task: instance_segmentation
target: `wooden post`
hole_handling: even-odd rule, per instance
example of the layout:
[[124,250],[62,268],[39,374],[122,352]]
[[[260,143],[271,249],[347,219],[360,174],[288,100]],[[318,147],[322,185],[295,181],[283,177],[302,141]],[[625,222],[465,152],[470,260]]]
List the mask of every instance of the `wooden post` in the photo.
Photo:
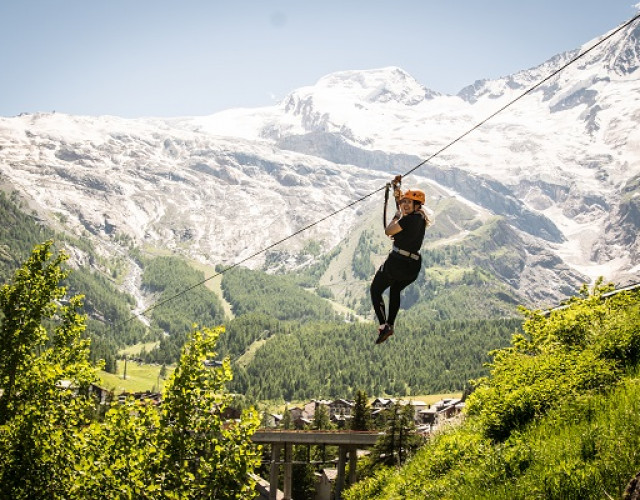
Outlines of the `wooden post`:
[[273,443],[272,448],[272,452],[270,468],[270,479],[269,500],[277,500],[278,482],[279,462],[281,450],[281,445]]
[[346,458],[347,453],[347,449],[346,445],[340,445],[339,448],[338,473],[336,481],[335,490],[335,500],[342,500],[342,491],[344,487],[345,480]]
[[285,445],[284,473],[284,500],[292,500],[291,496],[292,486],[292,443],[288,442]]
[[353,446],[349,448],[349,484],[351,485],[355,484],[357,477],[356,478],[357,460],[357,447]]

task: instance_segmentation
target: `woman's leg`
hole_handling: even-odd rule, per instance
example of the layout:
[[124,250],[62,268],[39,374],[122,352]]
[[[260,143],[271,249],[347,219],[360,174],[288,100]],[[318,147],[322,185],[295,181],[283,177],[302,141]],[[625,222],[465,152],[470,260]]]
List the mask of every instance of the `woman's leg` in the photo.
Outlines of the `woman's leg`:
[[390,284],[381,267],[376,273],[370,287],[370,292],[373,308],[380,325],[386,324],[387,320],[386,310],[383,297],[383,293],[390,285]]
[[409,281],[396,281],[392,282],[390,286],[389,299],[389,310],[387,319],[387,323],[392,326],[395,324],[395,320],[399,310],[401,302],[401,291],[405,288],[415,280]]

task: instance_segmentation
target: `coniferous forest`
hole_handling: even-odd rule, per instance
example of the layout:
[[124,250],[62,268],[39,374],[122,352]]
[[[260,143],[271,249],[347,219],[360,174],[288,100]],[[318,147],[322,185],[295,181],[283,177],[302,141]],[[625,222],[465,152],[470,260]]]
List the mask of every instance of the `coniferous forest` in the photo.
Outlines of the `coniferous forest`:
[[[235,372],[229,389],[253,400],[294,400],[318,397],[353,397],[358,388],[370,394],[399,396],[463,390],[471,379],[485,374],[489,350],[505,346],[512,334],[519,329],[521,321],[509,296],[504,301],[497,286],[484,273],[471,270],[465,250],[455,247],[425,252],[425,269],[416,283],[407,289],[395,336],[385,347],[374,346],[376,329],[367,299],[354,304],[358,310],[348,315],[331,304],[332,290],[320,285],[319,278],[337,252],[318,257],[313,264],[294,273],[268,273],[239,267],[222,272],[221,297],[205,285],[204,273],[179,256],[155,255],[131,246],[130,252],[141,269],[141,292],[147,299],[146,324],[133,314],[135,298],[122,292],[122,283],[128,269],[123,257],[98,255],[87,240],[55,232],[25,209],[16,195],[0,194],[0,217],[10,223],[0,226],[0,274],[5,280],[36,244],[51,238],[59,249],[72,248],[86,258],[73,269],[66,282],[69,293],[85,295],[83,309],[88,315],[86,335],[91,338],[91,360],[104,359],[106,371],[115,371],[115,362],[122,348],[144,342],[155,347],[144,349],[137,358],[148,363],[175,364],[193,325],[225,327],[218,343],[219,358],[229,357]],[[370,230],[362,233],[350,270],[361,280],[362,296],[368,295],[367,275],[375,270],[368,253],[381,247]],[[457,273],[458,278],[442,281],[429,274],[433,267],[461,265],[466,271]],[[226,301],[233,314],[226,315],[221,301]],[[279,258],[276,252],[266,259],[272,264]],[[359,311],[363,319],[354,319]],[[493,312],[504,311],[496,318]]]

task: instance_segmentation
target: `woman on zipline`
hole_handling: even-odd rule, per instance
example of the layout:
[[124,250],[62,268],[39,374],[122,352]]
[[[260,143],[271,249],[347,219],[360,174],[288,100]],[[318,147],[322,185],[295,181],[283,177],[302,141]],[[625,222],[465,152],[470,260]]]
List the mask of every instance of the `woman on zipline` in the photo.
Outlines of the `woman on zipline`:
[[[392,250],[386,260],[378,270],[375,275],[370,288],[370,292],[374,310],[380,325],[378,331],[377,345],[384,342],[394,333],[394,322],[400,307],[400,294],[403,289],[416,280],[421,268],[421,258],[419,251],[423,241],[425,229],[432,223],[424,206],[426,199],[424,191],[416,189],[410,189],[403,193],[397,193],[397,198],[399,209],[391,221],[385,228],[385,234],[391,237],[394,242]],[[389,287],[389,309],[386,315],[383,293]]]

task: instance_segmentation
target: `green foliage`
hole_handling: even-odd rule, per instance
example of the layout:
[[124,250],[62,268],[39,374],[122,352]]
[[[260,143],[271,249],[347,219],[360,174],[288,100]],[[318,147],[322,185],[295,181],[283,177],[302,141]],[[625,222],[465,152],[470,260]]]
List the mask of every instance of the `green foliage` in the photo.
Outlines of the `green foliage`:
[[214,369],[205,366],[205,359],[216,359],[215,344],[222,330],[205,329],[193,331],[192,339],[184,348],[179,364],[167,384],[162,410],[161,429],[159,447],[164,450],[156,472],[162,475],[164,487],[181,493],[177,498],[187,494],[197,498],[226,499],[242,500],[250,495],[254,485],[249,475],[259,461],[259,450],[249,439],[259,424],[259,417],[253,407],[244,412],[241,421],[226,424],[221,416],[231,401],[230,396],[223,391],[225,382],[232,378],[229,361],[225,360],[221,366]]
[[60,304],[66,290],[58,284],[67,274],[61,267],[66,258],[65,254],[53,255],[50,250],[53,242],[47,242],[34,248],[31,256],[15,274],[11,282],[0,289],[0,307],[2,311],[2,321],[0,329],[0,386],[4,390],[0,403],[0,481],[4,495],[14,499],[64,498],[65,487],[72,478],[72,471],[67,467],[75,453],[75,442],[67,438],[77,427],[85,425],[93,407],[93,400],[86,395],[89,384],[95,380],[95,368],[89,363],[89,342],[81,338],[85,318],[77,312],[81,306],[81,297],[72,297],[65,306]]
[[204,360],[215,357],[215,343],[222,330],[203,329],[193,331],[189,342],[185,346],[178,366],[166,384],[161,411],[131,400],[110,409],[103,423],[95,423],[80,433],[83,449],[75,467],[78,479],[75,484],[77,498],[142,498],[185,499],[189,498],[240,500],[249,497],[254,485],[250,475],[258,464],[259,448],[250,441],[251,434],[257,429],[259,418],[253,407],[246,410],[239,421],[228,423],[221,417],[231,401],[231,396],[224,391],[224,384],[232,377],[228,361],[220,367],[212,368],[205,366]]
[[[130,318],[133,298],[119,291],[111,281],[103,275],[86,268],[80,268],[68,276],[64,283],[70,294],[81,294],[85,297],[80,309],[87,314],[87,334],[92,339],[91,348],[91,359],[95,362],[100,359],[104,359],[108,370],[114,370],[115,352],[121,346],[137,342],[148,335],[147,329],[138,321],[128,321],[125,327],[119,326]],[[55,233],[49,229],[39,220],[25,213],[16,194],[9,197],[0,191],[0,270],[0,283],[7,281],[17,267],[28,258],[33,248],[44,240],[55,239],[57,247],[64,246],[73,247],[86,254],[93,263],[101,260],[86,240]],[[108,273],[108,265],[103,266]]]
[[80,444],[76,459],[68,465],[74,471],[74,480],[70,482],[70,498],[86,499],[99,498],[125,498],[138,499],[175,498],[169,494],[161,495],[163,488],[162,477],[156,482],[150,473],[156,469],[162,457],[158,444],[160,417],[155,407],[142,405],[130,398],[123,404],[110,407],[103,423],[93,423],[87,428],[77,431],[76,438]]
[[232,399],[223,386],[231,379],[229,360],[214,368],[205,367],[204,360],[216,358],[215,344],[222,330],[196,329],[185,347],[179,364],[167,384],[162,410],[130,400],[109,410],[102,422],[94,420],[94,401],[87,390],[95,378],[95,367],[89,363],[89,341],[81,339],[85,318],[77,312],[81,308],[80,296],[72,297],[62,305],[66,289],[59,284],[68,274],[61,267],[66,255],[52,256],[50,241],[35,248],[30,258],[0,290],[2,321],[0,325],[0,386],[4,389],[0,401],[0,488],[3,498],[21,499],[91,499],[96,498],[176,499],[198,498],[240,500],[250,496],[254,485],[250,475],[258,464],[259,450],[250,439],[260,420],[253,408],[246,409],[239,420],[227,423],[222,416]]
[[366,391],[358,390],[355,397],[353,414],[351,420],[350,427],[352,430],[361,431],[371,430],[373,426],[371,419],[371,415]]
[[[548,316],[536,311],[525,311],[524,333],[514,336],[511,347],[494,352],[494,359],[490,366],[490,377],[476,381],[477,390],[469,399],[468,410],[470,415],[478,415],[488,437],[500,440],[506,439],[512,431],[519,429],[537,416],[541,415],[559,401],[591,390],[609,386],[616,380],[619,368],[633,359],[621,359],[620,352],[634,352],[637,346],[639,334],[629,329],[624,329],[625,334],[619,334],[620,317],[628,317],[629,297],[619,296],[603,300],[601,295],[611,289],[596,285],[592,296],[583,290],[583,298],[574,298],[566,309],[551,312]],[[620,315],[611,315],[612,308],[621,309]],[[609,334],[612,327],[615,333]]]
[[316,483],[314,467],[306,462],[307,460],[309,449],[307,446],[293,446],[292,457],[294,462],[300,462],[292,464],[292,475],[295,479],[292,483],[292,498],[302,500],[311,500],[315,499],[315,487]]
[[640,421],[636,418],[640,410],[640,384],[637,348],[640,332],[640,294],[623,293],[607,297],[608,288],[598,283],[590,294],[586,288],[563,308],[545,314],[525,310],[524,333],[514,335],[511,347],[495,352],[489,376],[478,381],[478,389],[468,398],[468,415],[463,425],[449,428],[437,434],[397,473],[384,469],[351,488],[344,496],[346,500],[471,498],[478,499],[581,499],[620,498],[627,483],[640,470]]
[[204,273],[194,269],[183,260],[175,257],[158,257],[144,262],[144,271],[142,279],[143,288],[157,295],[156,304],[151,313],[152,325],[160,329],[165,333],[156,349],[146,354],[145,360],[161,363],[176,362],[193,323],[218,325],[223,322],[225,312],[216,294],[200,284],[204,281]]
[[270,315],[255,313],[250,313],[235,318],[227,323],[225,330],[225,335],[221,336],[218,346],[221,353],[233,357],[237,357],[244,353],[251,344],[258,340],[269,338],[277,332],[283,330],[283,324]]
[[384,432],[378,440],[374,449],[375,456],[374,461],[374,465],[382,464],[386,466],[401,465],[405,462],[407,458],[413,454],[420,443],[420,439],[415,433],[416,428],[414,410],[412,405],[402,405],[396,402],[392,407],[385,411],[383,416],[385,421]]
[[328,411],[327,406],[322,404],[318,405],[314,413],[314,417],[312,427],[315,430],[322,430],[331,429],[332,427]]
[[517,353],[505,356],[501,353],[497,354],[492,366],[490,384],[479,381],[480,385],[468,402],[469,414],[478,415],[488,437],[498,440],[505,440],[513,431],[521,428],[535,418],[545,413],[559,401],[591,389],[595,389],[609,385],[615,380],[616,374],[613,364],[607,360],[600,359],[592,352],[556,351],[535,356]]
[[[376,396],[440,393],[463,389],[470,378],[478,378],[488,373],[482,364],[490,361],[487,351],[506,345],[511,335],[520,327],[520,320],[473,321],[409,322],[402,318],[396,326],[396,335],[381,348],[375,345],[376,329],[372,323],[356,323],[352,324],[315,322],[303,325],[289,324],[276,335],[269,335],[248,364],[244,365],[244,374],[230,385],[231,391],[244,393],[252,400],[266,399],[303,400],[313,398],[354,398],[356,387]],[[253,335],[262,331],[258,324]]]
[[343,497],[348,500],[391,499],[401,498],[409,500],[460,498],[507,500],[543,499],[596,500],[603,498],[620,498],[627,483],[640,468],[640,459],[637,452],[640,442],[640,420],[636,418],[640,408],[640,385],[636,372],[632,379],[626,379],[608,394],[592,394],[565,401],[521,433],[515,433],[504,442],[496,443],[485,437],[474,421],[470,420],[462,427],[439,434],[420,450],[406,466],[395,474],[385,473],[382,479],[371,477],[347,491]]
[[486,272],[476,267],[434,267],[424,266],[422,271],[415,282],[403,291],[402,307],[408,309],[412,316],[434,321],[455,319],[472,317],[476,318],[492,319],[498,317],[517,317],[516,300],[506,292],[506,287],[499,283],[497,279]]
[[373,275],[375,271],[375,267],[371,260],[371,256],[380,251],[379,247],[373,240],[373,234],[371,230],[365,230],[360,236],[352,260],[352,270],[356,279],[370,279]]
[[27,259],[35,245],[45,240],[53,237],[53,232],[49,230],[41,223],[21,210],[20,202],[15,191],[10,197],[0,190],[0,283],[4,283],[10,279],[14,271]]
[[316,286],[320,278],[324,273],[333,259],[339,254],[340,249],[337,247],[332,250],[317,256],[311,264],[291,274],[292,279],[301,286],[309,288]]
[[335,314],[331,306],[325,301],[313,294],[305,291],[291,278],[283,276],[273,276],[260,272],[242,268],[236,268],[224,273],[222,284],[226,300],[232,304],[234,312],[237,316],[249,313],[268,315],[280,320],[289,320],[306,321],[316,319],[329,320],[334,318]]

